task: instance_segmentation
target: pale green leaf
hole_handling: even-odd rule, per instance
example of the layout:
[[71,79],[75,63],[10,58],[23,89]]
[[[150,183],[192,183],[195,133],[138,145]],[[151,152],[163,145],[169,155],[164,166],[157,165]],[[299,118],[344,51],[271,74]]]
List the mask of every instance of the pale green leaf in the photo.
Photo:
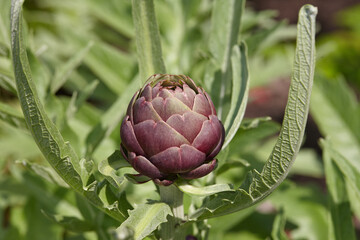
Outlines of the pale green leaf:
[[120,151],[116,150],[115,152],[106,159],[100,162],[99,166],[98,164],[98,169],[100,173],[104,175],[105,177],[115,188],[120,189],[124,183],[124,177],[121,177],[116,174],[116,170],[125,167],[131,167],[131,166],[123,157]]
[[77,92],[74,93],[70,102],[67,109],[66,113],[67,119],[71,119],[73,116],[90,96],[94,91],[98,85],[99,81],[95,80],[94,80],[81,91],[80,92],[78,95]]
[[56,126],[51,121],[47,115],[38,97],[35,85],[32,79],[25,47],[24,42],[22,26],[22,0],[13,0],[11,10],[11,30],[13,63],[17,89],[18,89],[19,97],[25,120],[39,148],[50,164],[69,186],[84,196],[100,209],[104,211],[114,218],[121,222],[124,220],[127,214],[123,208],[121,213],[118,207],[116,211],[107,207],[101,200],[95,191],[95,187],[87,189],[83,187],[83,183],[81,179],[81,174],[83,169],[80,165],[80,161],[69,143],[65,142]]
[[166,73],[165,67],[162,56],[160,37],[159,31],[155,15],[153,0],[132,0],[132,8],[133,20],[135,28],[136,43],[139,65],[141,82],[145,82],[147,78],[154,74]]
[[328,138],[329,138],[334,148],[342,155],[350,161],[358,169],[360,169],[360,161],[358,161],[360,154],[360,107],[356,100],[354,94],[342,79],[327,79],[321,76],[316,76],[316,80],[314,84],[311,106],[311,112],[322,134]]
[[0,72],[0,87],[1,87],[10,92],[14,94],[15,95],[17,95],[17,92],[15,84],[11,77],[6,74]]
[[216,184],[202,187],[198,187],[188,184],[179,184],[178,186],[181,191],[187,194],[194,196],[207,196],[215,194],[220,192],[229,191],[235,191],[231,185],[232,184]]
[[128,86],[124,92],[101,117],[99,122],[91,131],[87,136],[86,141],[86,145],[87,147],[86,152],[86,156],[90,157],[102,141],[111,134],[114,129],[119,125],[126,110],[131,98],[135,92],[140,88],[137,78],[131,82]]
[[71,73],[80,65],[93,44],[93,42],[89,42],[84,48],[80,50],[73,56],[64,64],[60,66],[56,69],[55,74],[52,81],[50,89],[53,94],[57,92],[64,84],[68,79]]
[[273,227],[271,235],[273,240],[288,240],[288,238],[284,230],[285,228],[286,220],[285,215],[283,211],[280,211],[276,216],[273,225]]
[[[119,95],[123,93],[127,86],[128,82],[133,76],[135,69],[135,59],[130,55],[126,53],[119,50],[112,46],[99,41],[94,41],[94,44],[91,48],[89,52],[84,59],[85,64],[97,75],[99,80],[103,82],[111,91]],[[80,44],[86,42],[86,39],[79,39]]]
[[[352,214],[346,187],[345,178],[343,174],[340,170],[337,163],[333,159],[334,157],[337,158],[340,156],[333,156],[334,153],[329,142],[322,141],[323,149],[323,156],[325,168],[326,178],[326,183],[330,194],[329,199],[330,210],[331,216],[329,216],[330,226],[329,231],[329,235],[330,239],[345,239],[354,240],[356,239],[354,227],[352,221]],[[346,162],[341,164],[346,166]],[[345,169],[349,171],[351,169]]]
[[195,219],[204,219],[234,212],[253,205],[263,199],[276,189],[279,185],[286,177],[296,157],[301,145],[306,123],[309,106],[311,90],[313,80],[315,61],[315,17],[318,9],[310,5],[306,5],[300,10],[299,17],[297,44],[291,86],[290,85],[289,95],[282,127],[280,134],[271,154],[260,173],[255,170],[249,173],[248,177],[239,189],[234,192],[222,192],[210,197],[203,206],[189,217]]
[[[245,3],[243,0],[232,0],[226,1],[216,0],[213,5],[209,43],[209,49],[212,55],[215,64],[214,73],[211,73],[215,85],[209,86],[207,88],[212,90],[211,95],[216,107],[219,118],[222,119],[225,96],[230,88],[232,74],[231,73],[231,59],[233,48],[237,43],[240,27],[242,13]],[[208,80],[208,84],[212,83]]]
[[130,228],[130,231],[133,235],[133,239],[138,240],[142,239],[149,235],[155,230],[156,230],[159,225],[167,221],[167,216],[172,214],[170,207],[164,203],[148,203],[142,204],[137,206],[134,210],[129,211],[129,218],[121,224],[119,228],[116,231],[118,239],[124,239],[123,236],[124,233],[128,233]]
[[0,102],[0,120],[1,120],[9,124],[14,127],[22,129],[27,130],[27,127],[24,118],[24,116],[19,112],[8,105]]
[[232,68],[232,83],[231,106],[229,111],[224,123],[225,133],[225,140],[222,148],[226,148],[235,135],[241,124],[243,117],[245,113],[245,108],[246,108],[249,89],[249,80],[248,67],[246,58],[246,47],[243,42],[239,47],[235,46],[233,49],[231,58]]
[[321,141],[321,144],[333,161],[337,166],[340,170],[345,180],[345,183],[350,202],[353,209],[358,216],[360,215],[360,170],[354,165],[352,161],[345,157],[337,151],[337,149],[332,142],[330,138],[325,141]]
[[94,226],[90,223],[73,216],[66,216],[59,214],[52,214],[42,209],[42,213],[49,219],[55,223],[59,224],[65,229],[74,232],[81,232],[90,231],[94,230],[95,226]]
[[52,183],[56,184],[62,187],[68,188],[69,187],[59,175],[55,172],[53,168],[52,168],[35,163],[29,161],[23,160],[19,162],[22,164],[22,165],[36,174],[41,177]]

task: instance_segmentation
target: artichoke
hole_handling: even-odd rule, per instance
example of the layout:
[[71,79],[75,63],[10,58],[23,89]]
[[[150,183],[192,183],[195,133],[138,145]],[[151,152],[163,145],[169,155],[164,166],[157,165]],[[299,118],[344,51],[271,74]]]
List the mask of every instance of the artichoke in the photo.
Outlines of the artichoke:
[[213,104],[208,94],[201,88],[196,86],[192,79],[183,75],[173,75],[157,74],[150,77],[143,87],[133,97],[129,104],[126,115],[121,123],[121,151],[125,158],[140,175],[145,175],[158,184],[166,186],[172,184],[177,178],[194,179],[202,177],[213,171],[217,164],[215,157],[220,150],[224,141],[224,127],[218,118]]

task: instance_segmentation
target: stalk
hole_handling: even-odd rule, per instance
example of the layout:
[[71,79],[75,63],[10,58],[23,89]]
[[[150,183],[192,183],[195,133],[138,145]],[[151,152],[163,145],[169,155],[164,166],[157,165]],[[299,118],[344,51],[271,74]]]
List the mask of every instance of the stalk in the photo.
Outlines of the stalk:
[[160,230],[160,235],[162,240],[181,240],[185,239],[185,233],[181,231],[179,227],[181,223],[184,219],[183,194],[183,193],[173,184],[169,186],[159,186],[161,201],[167,203],[171,208],[173,215],[168,217],[168,222],[162,224]]

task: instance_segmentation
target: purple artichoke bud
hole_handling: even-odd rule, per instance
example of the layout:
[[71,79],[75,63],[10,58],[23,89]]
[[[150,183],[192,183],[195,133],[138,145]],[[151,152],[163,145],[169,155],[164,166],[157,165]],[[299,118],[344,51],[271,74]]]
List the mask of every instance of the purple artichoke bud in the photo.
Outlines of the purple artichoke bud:
[[202,177],[214,170],[217,162],[214,158],[220,150],[224,141],[224,127],[218,118],[213,104],[208,94],[201,88],[196,86],[192,79],[183,75],[173,75],[157,74],[150,77],[142,89],[135,93],[129,105],[121,126],[121,150],[124,156],[136,171],[152,179],[155,183],[163,185],[170,185],[179,177],[186,179],[193,179]]

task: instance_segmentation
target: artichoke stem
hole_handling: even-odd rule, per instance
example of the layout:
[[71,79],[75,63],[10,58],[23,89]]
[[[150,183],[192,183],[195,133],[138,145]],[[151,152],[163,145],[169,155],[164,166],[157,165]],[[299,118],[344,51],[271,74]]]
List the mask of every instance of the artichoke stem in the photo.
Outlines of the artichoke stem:
[[159,186],[161,201],[167,203],[171,208],[174,216],[168,216],[168,222],[161,224],[160,235],[162,240],[172,240],[185,239],[185,233],[182,232],[180,226],[181,223],[184,219],[183,195],[183,194],[173,183],[172,185],[168,186]]

